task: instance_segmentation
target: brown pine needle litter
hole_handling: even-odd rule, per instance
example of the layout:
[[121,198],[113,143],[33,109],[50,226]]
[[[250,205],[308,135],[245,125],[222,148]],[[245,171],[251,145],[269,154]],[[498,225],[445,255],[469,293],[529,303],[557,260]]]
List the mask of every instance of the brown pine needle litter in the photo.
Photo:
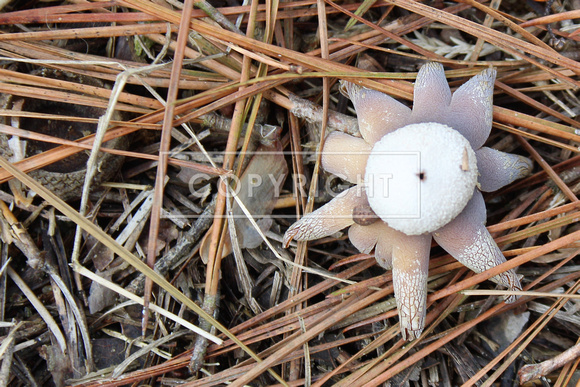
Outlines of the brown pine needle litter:
[[[578,352],[580,329],[580,120],[580,1],[455,0],[299,1],[138,0],[12,1],[0,1],[0,336],[0,385],[113,386],[129,385],[244,386],[407,386],[576,385],[580,379]],[[391,273],[378,266],[372,254],[360,254],[350,241],[346,229],[312,242],[292,242],[283,249],[284,233],[298,219],[322,206],[351,184],[325,171],[321,154],[327,134],[338,131],[361,137],[352,103],[340,91],[342,80],[383,92],[411,107],[416,73],[425,62],[441,62],[452,91],[489,66],[496,69],[492,132],[485,146],[534,159],[532,174],[485,196],[488,229],[508,261],[482,273],[471,272],[433,242],[429,267],[426,325],[418,340],[402,341]],[[515,267],[524,289],[510,293],[488,279]],[[508,295],[520,296],[514,304],[501,302]],[[96,169],[96,177],[85,180],[86,169]]]

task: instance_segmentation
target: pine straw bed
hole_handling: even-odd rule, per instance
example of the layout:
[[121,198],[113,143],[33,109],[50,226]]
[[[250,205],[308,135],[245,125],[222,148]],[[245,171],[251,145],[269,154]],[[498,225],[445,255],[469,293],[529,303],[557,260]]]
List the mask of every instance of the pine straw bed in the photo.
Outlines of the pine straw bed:
[[[125,157],[123,167],[103,185],[65,202],[23,174],[93,148],[94,134],[78,140],[14,130],[14,119],[6,121],[0,132],[59,145],[13,165],[0,158],[2,183],[15,177],[38,194],[30,203],[16,202],[7,183],[1,194],[2,256],[1,302],[2,330],[0,380],[3,385],[182,385],[193,386],[332,385],[336,386],[411,385],[518,385],[517,372],[525,365],[548,360],[577,344],[580,330],[577,295],[580,275],[577,264],[580,235],[577,194],[580,188],[578,100],[578,0],[555,2],[546,14],[544,3],[508,1],[370,1],[363,3],[322,1],[223,3],[131,0],[5,3],[0,17],[1,93],[83,106],[108,107],[123,114],[100,121],[106,140],[125,136],[128,146],[106,151]],[[324,130],[352,131],[352,109],[338,91],[338,78],[351,80],[409,102],[412,98],[412,84],[418,68],[428,60],[444,63],[452,88],[490,65],[498,70],[494,99],[494,129],[486,145],[535,159],[534,175],[487,196],[488,227],[509,262],[476,276],[434,245],[430,266],[427,325],[422,337],[408,344],[400,339],[390,273],[377,268],[372,255],[360,255],[343,234],[282,250],[282,234],[300,215],[329,201],[323,189],[337,181],[319,168],[316,156]],[[253,225],[237,218],[237,229],[228,226],[239,207],[231,208],[224,199],[223,178],[247,182],[250,165],[257,174],[304,176],[306,184],[289,177],[275,196],[271,187],[243,199],[254,215],[272,213],[273,224],[264,234],[269,243],[250,243]],[[578,378],[576,354],[567,351],[563,367],[546,363],[527,385],[571,386]],[[500,272],[517,266],[526,293],[515,303],[506,306],[488,278]],[[111,87],[86,87],[76,81],[56,82],[33,74],[42,67],[102,80]],[[36,122],[82,122],[96,127],[97,117],[82,119],[49,111],[29,114]],[[2,108],[2,117],[27,115]],[[146,318],[141,319],[142,304],[148,305]],[[202,336],[198,326],[212,333]]]

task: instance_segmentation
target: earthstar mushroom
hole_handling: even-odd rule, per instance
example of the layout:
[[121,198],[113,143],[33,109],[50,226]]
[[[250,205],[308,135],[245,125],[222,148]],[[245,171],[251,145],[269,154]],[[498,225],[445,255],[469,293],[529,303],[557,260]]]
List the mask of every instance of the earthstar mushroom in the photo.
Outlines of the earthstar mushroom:
[[[420,69],[415,84],[412,110],[388,95],[347,82],[341,84],[354,105],[362,138],[335,132],[327,136],[322,155],[322,167],[355,185],[317,210],[306,215],[287,230],[283,239],[286,246],[293,240],[312,240],[327,236],[347,227],[350,241],[363,253],[374,251],[377,262],[386,269],[392,269],[402,337],[407,340],[418,338],[423,331],[426,308],[428,265],[432,238],[457,260],[475,272],[482,272],[505,262],[505,257],[485,227],[486,215],[485,205],[481,191],[494,191],[530,173],[532,166],[530,159],[484,147],[492,126],[492,95],[496,71],[490,68],[479,73],[451,94],[442,65],[428,62]],[[512,269],[492,278],[494,282],[511,290],[521,290],[519,279]],[[513,302],[516,298],[508,297],[505,302]]]

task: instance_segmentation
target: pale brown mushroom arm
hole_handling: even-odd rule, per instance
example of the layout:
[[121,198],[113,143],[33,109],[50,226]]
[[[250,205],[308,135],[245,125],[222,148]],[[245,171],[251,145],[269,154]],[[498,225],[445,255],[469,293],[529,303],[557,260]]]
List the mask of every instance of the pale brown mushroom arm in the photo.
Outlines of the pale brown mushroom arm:
[[487,147],[483,147],[476,151],[478,171],[480,175],[478,179],[481,191],[486,192],[493,192],[509,184],[518,179],[528,176],[531,172],[533,165],[531,160],[523,156],[503,152]]
[[[447,225],[436,231],[433,235],[437,243],[461,263],[475,272],[479,273],[504,263],[506,259],[485,226],[486,215],[485,204],[481,193],[477,189],[462,213]],[[491,278],[491,280],[511,290],[521,290],[521,285],[519,279],[514,270],[509,270]],[[506,299],[506,302],[514,302],[518,297],[511,296]]]
[[404,340],[413,340],[419,337],[423,330],[425,323],[427,291],[427,284],[431,239],[431,235],[410,236],[400,233],[399,237],[394,241],[392,258],[393,272],[393,283],[399,316],[401,333]]
[[331,235],[353,224],[352,212],[354,207],[367,202],[366,195],[361,187],[355,186],[345,191],[325,205],[313,212],[306,215],[290,227],[285,233],[283,244],[287,248],[292,240],[302,241],[313,240]]

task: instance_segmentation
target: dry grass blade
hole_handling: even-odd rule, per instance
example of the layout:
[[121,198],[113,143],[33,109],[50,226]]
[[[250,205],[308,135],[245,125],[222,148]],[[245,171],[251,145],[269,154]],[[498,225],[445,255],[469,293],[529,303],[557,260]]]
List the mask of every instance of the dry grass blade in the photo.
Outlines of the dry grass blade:
[[60,348],[63,353],[67,353],[67,346],[66,341],[58,325],[49,312],[28,286],[9,265],[7,268],[7,273],[14,282],[28,299],[42,317],[51,333],[54,337]]
[[[533,55],[560,66],[573,70],[576,74],[580,74],[580,64],[556,52],[552,49],[548,49],[531,44],[518,39],[506,34],[499,34],[495,31],[467,20],[451,14],[440,13],[434,8],[408,0],[397,1],[396,5],[409,10],[440,21],[458,29],[474,35],[502,48],[508,52],[515,54],[517,56],[521,55],[517,50]],[[524,56],[524,59],[559,78],[576,86],[579,86],[578,82],[546,67],[531,58]],[[386,1],[390,3],[395,3],[388,0]]]
[[[165,33],[168,26],[164,23],[153,23],[141,26],[136,26],[129,30],[126,26],[85,28],[66,30],[48,31],[24,33],[6,34],[0,35],[0,41],[5,41],[25,39],[33,41],[35,40],[58,39],[78,39],[97,38],[108,37],[131,36],[135,34]],[[172,28],[173,33],[178,30],[174,25]]]
[[[490,7],[484,5],[474,0],[461,0],[464,2],[486,13],[486,14],[503,23],[508,27],[514,32],[522,36],[531,43],[532,43],[550,52],[556,53],[554,49],[531,33],[524,29],[523,27],[516,24],[509,19],[505,17],[494,9]],[[491,26],[487,25],[485,27],[489,28]]]
[[135,360],[151,351],[155,348],[164,344],[172,340],[174,340],[184,335],[187,331],[181,331],[179,332],[173,332],[170,334],[149,344],[137,351],[126,359],[123,363],[119,364],[115,369],[112,374],[112,378],[116,379],[124,373],[125,369],[131,365]]
[[[172,297],[181,302],[206,320],[235,342],[242,348],[259,360],[254,353],[227,330],[224,326],[209,315],[166,280],[116,242],[100,228],[85,218],[81,216],[72,208],[61,199],[16,168],[0,156],[0,166],[11,173],[12,175],[42,196],[61,212],[67,216],[72,220],[80,227],[102,243],[108,247],[130,264],[149,277],[155,283],[167,291]],[[65,344],[63,339],[61,346],[64,349]]]
[[[175,107],[175,102],[177,98],[179,79],[184,58],[183,46],[184,48],[189,34],[189,30],[185,21],[190,19],[193,6],[193,0],[185,0],[184,9],[177,42],[177,49],[172,68],[171,77],[171,82],[168,89],[167,102],[163,120],[163,124],[159,152],[160,157],[157,167],[151,215],[149,235],[149,242],[147,248],[147,264],[153,270],[157,254],[157,236],[160,230],[160,222],[162,203],[166,180],[167,166],[167,162],[170,145],[171,132],[173,127]],[[148,276],[145,283],[142,328],[142,335],[145,336],[147,328],[149,315],[148,310],[153,284],[151,279]]]
[[[245,48],[268,55],[282,58],[291,63],[295,63],[307,68],[313,68],[320,71],[339,71],[362,72],[360,70],[334,62],[302,54],[294,51],[271,45],[255,40],[244,38],[237,34],[215,28],[207,24],[201,23],[193,20],[191,24],[191,28],[199,33],[206,34],[220,40],[225,40],[239,45]],[[155,11],[157,15],[163,15],[164,19],[171,22],[178,20],[175,13],[138,0],[128,0],[123,2],[128,6],[133,7],[147,13]],[[371,87],[386,91],[394,95],[405,98],[410,99],[410,93],[402,92],[400,89],[383,84],[379,84],[368,80],[361,80],[362,85]]]
[[[67,145],[71,147],[89,150],[93,149],[91,144],[68,140],[38,133],[24,130],[10,126],[0,124],[0,132],[8,135],[12,135],[24,138],[62,145]],[[205,173],[217,176],[229,173],[223,169],[196,163],[190,162],[186,160],[181,160],[169,157],[168,162],[173,165],[177,165],[196,170]],[[100,151],[127,157],[157,161],[160,156],[109,148],[100,148]],[[68,117],[67,120],[70,118],[72,121],[73,117]],[[56,117],[50,117],[52,120]],[[122,124],[126,126],[127,122]],[[36,164],[43,164],[41,162]]]
[[580,136],[576,130],[572,127],[553,122],[510,110],[496,106],[494,108],[494,119],[514,125],[524,127],[531,130],[535,130],[543,133],[553,135],[568,140],[578,142],[580,141]]
[[[553,317],[554,313],[561,309],[564,305],[566,301],[561,298],[553,304],[551,308],[544,313],[541,318],[534,322],[514,343],[504,350],[502,355],[506,355],[521,342],[522,343],[517,350],[512,352],[509,357],[490,378],[485,381],[483,385],[490,386],[499,376],[505,369],[518,356],[520,352],[524,350],[534,337],[537,336],[546,325]],[[484,369],[472,378],[471,382],[475,382],[477,379],[482,377]],[[504,357],[500,355],[492,362],[488,366],[492,365],[498,361],[496,360]],[[578,289],[579,284],[577,281],[573,288]]]
[[578,199],[574,193],[562,180],[549,165],[529,143],[520,136],[516,136],[516,139],[521,143],[525,150],[529,152],[537,163],[539,164],[568,198],[571,202],[577,202]]
[[501,296],[510,295],[537,297],[551,297],[567,299],[580,299],[580,295],[576,294],[570,294],[550,293],[546,292],[524,291],[518,291],[496,290],[464,290],[459,293],[466,295],[497,295]]
[[[144,305],[144,301],[143,298],[139,297],[132,293],[128,292],[119,286],[93,273],[84,267],[77,263],[72,267],[82,275],[113,290],[124,297],[140,305]],[[197,327],[168,311],[151,303],[149,307],[154,313],[158,313],[163,315],[196,333],[203,336],[217,344],[220,345],[224,342],[217,337]]]
[[574,11],[562,12],[555,14],[549,15],[530,20],[520,24],[520,27],[524,28],[541,24],[547,24],[556,22],[564,20],[574,19],[580,17],[580,10],[572,10]]

